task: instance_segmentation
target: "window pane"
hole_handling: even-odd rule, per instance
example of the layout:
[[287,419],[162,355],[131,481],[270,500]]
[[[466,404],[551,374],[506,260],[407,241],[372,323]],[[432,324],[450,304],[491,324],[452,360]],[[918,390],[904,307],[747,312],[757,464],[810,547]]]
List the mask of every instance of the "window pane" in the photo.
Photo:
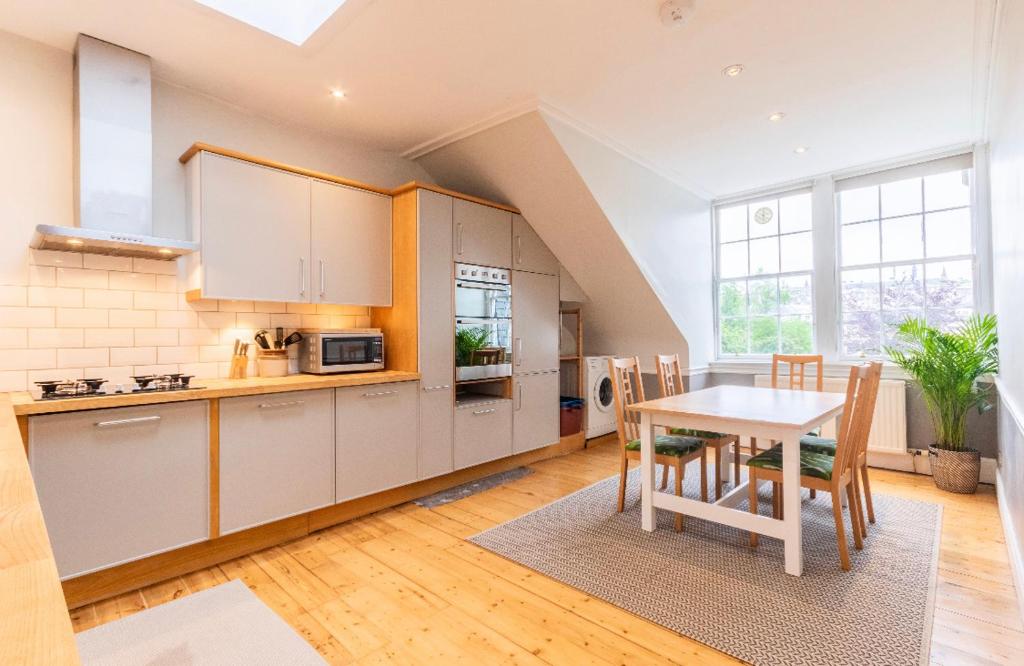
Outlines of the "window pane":
[[798,316],[796,317],[784,317],[780,318],[781,348],[782,353],[809,353],[813,351],[813,325],[810,316]]
[[956,207],[969,206],[970,200],[969,171],[956,171],[943,174],[939,174],[925,177],[924,181],[925,201],[926,210],[937,210]]
[[859,311],[868,311],[877,312],[879,308],[879,268],[843,271],[841,279],[841,303],[843,314]]
[[744,354],[748,353],[747,339],[747,323],[746,319],[723,319],[720,324],[721,352],[724,354]]
[[880,343],[881,320],[878,312],[863,312],[844,315],[844,320],[842,326],[843,354],[847,356],[867,355],[871,356],[881,354]]
[[972,254],[971,229],[971,216],[969,207],[955,210],[927,214],[925,223],[928,257],[940,257]]
[[812,238],[810,232],[780,236],[781,252],[781,272],[790,272],[808,270],[813,269],[813,261]]
[[769,278],[771,279],[750,280],[748,283],[750,310],[750,315],[761,314],[774,314],[778,312],[778,283],[777,278]]
[[900,216],[922,212],[922,178],[913,178],[881,185],[881,213],[882,217]]
[[775,236],[750,241],[750,275],[769,274],[777,273],[779,270],[779,238]]
[[810,314],[813,310],[813,295],[810,275],[803,275],[790,277],[780,278],[779,291],[779,309],[784,314]]
[[875,263],[879,262],[879,222],[866,222],[842,227],[842,265],[846,266],[853,265]]
[[811,193],[804,193],[782,198],[779,202],[779,213],[780,229],[782,233],[808,230],[812,229],[811,202]]
[[944,309],[971,308],[973,304],[973,276],[972,263],[969,259],[960,261],[934,263],[925,265],[926,290],[926,304],[929,309],[935,308]]
[[952,330],[961,324],[969,318],[974,311],[970,309],[957,309],[955,310],[929,310],[926,317],[928,324],[941,330],[947,332]]
[[765,201],[752,203],[749,206],[749,212],[750,218],[749,222],[750,238],[770,236],[778,234],[779,224],[777,201],[774,199]]
[[923,266],[919,265],[882,268],[882,304],[885,309],[899,310],[904,309],[919,308],[924,305],[924,273]]
[[923,312],[919,310],[895,310],[882,312],[883,338],[884,345],[892,346],[901,349],[907,348],[907,344],[900,341],[896,336],[896,332],[899,325],[909,317],[918,318],[924,318]]
[[777,351],[778,341],[778,321],[776,317],[752,317],[750,320],[750,351],[754,354],[770,354]]
[[719,289],[719,312],[722,317],[746,317],[746,299],[747,293],[746,284],[741,281],[722,283]]
[[875,185],[871,187],[842,191],[839,195],[840,223],[845,224],[878,218],[878,189]]
[[882,220],[882,261],[885,262],[918,259],[924,257],[922,233],[922,219],[920,215]]
[[747,237],[747,218],[746,220],[747,209],[746,205],[741,205],[718,209],[719,231],[719,242],[723,243],[738,240],[745,240]]
[[725,278],[740,277],[748,275],[748,243],[745,241],[720,245],[720,264],[719,269],[720,277]]

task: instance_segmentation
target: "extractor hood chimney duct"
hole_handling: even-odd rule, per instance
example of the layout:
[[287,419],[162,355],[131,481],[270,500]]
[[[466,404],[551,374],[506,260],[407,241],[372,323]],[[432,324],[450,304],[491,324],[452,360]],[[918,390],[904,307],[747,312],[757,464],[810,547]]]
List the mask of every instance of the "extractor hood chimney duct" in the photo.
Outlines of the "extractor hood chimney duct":
[[75,135],[76,226],[38,225],[32,244],[34,248],[166,259],[172,259],[199,249],[193,242],[153,237],[152,232],[152,152],[151,65],[149,57],[85,35],[79,35],[76,47],[74,79]]

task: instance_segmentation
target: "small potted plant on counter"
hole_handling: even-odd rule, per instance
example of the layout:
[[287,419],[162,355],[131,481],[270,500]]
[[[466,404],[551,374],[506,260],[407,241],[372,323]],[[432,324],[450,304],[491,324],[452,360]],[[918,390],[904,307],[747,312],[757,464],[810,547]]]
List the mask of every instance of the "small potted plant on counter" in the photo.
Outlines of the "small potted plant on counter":
[[929,459],[934,481],[938,488],[952,492],[970,494],[976,491],[980,474],[980,451],[966,447],[966,422],[969,411],[974,408],[982,412],[992,408],[988,398],[992,386],[979,384],[979,379],[998,371],[998,342],[995,315],[975,315],[949,332],[941,332],[920,319],[908,318],[898,328],[897,339],[901,344],[897,347],[885,347],[886,352],[893,362],[909,374],[918,384],[932,420],[935,432],[935,443],[929,447]]

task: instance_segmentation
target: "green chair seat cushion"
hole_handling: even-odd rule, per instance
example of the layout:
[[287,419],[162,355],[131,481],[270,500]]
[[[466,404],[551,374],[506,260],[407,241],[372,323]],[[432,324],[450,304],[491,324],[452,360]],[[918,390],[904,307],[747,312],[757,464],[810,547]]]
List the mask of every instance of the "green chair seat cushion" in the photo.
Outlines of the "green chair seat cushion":
[[704,439],[718,439],[730,436],[725,433],[719,433],[710,431],[706,431],[689,428],[674,428],[669,431],[669,434],[674,435],[699,438]]
[[821,454],[832,456],[834,457],[836,453],[837,443],[835,439],[827,438],[811,435],[806,435],[801,438],[800,442],[801,450]]
[[[692,437],[688,437],[673,435],[658,435],[655,439],[655,451],[657,455],[664,455],[676,457],[682,457],[697,451],[703,447],[703,442],[699,439]],[[626,446],[627,451],[640,451],[640,439],[629,442]]]
[[[800,457],[800,472],[801,476],[815,477],[824,480],[830,480],[832,476],[834,457],[824,454],[801,450]],[[751,458],[747,462],[748,466],[765,469],[782,471],[783,465],[783,459],[782,446],[780,445]]]

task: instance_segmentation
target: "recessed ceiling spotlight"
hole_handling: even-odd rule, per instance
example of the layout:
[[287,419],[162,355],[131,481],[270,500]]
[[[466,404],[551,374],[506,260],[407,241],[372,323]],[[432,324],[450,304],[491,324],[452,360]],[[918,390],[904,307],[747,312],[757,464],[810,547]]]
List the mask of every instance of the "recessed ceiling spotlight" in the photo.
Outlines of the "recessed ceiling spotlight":
[[798,154],[802,154],[807,152],[810,149],[806,146],[799,146],[794,149],[794,153]]
[[743,71],[745,67],[741,64],[734,64],[724,68],[722,71],[723,75],[730,77],[738,77]]
[[667,27],[676,28],[684,26],[696,11],[696,0],[667,0],[659,7],[659,16],[662,23]]
[[768,115],[768,119],[773,122],[778,122],[785,118],[786,114],[782,112],[775,112]]
[[344,91],[340,89],[331,89],[330,92],[331,97],[338,99],[343,99],[346,95]]

